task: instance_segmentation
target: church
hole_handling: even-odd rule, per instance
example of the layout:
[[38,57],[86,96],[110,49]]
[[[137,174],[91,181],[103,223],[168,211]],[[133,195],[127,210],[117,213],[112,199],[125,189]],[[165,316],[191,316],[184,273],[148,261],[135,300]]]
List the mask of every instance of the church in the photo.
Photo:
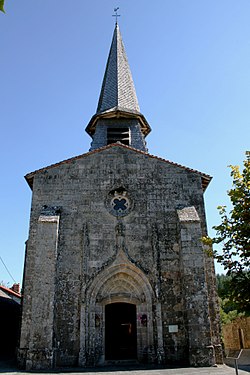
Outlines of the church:
[[85,130],[92,139],[89,152],[42,168],[26,175],[26,180],[32,191],[32,202],[29,233],[26,249],[23,287],[24,291],[20,345],[18,351],[19,366],[27,370],[48,369],[59,367],[72,367],[101,366],[106,364],[131,363],[196,366],[210,366],[221,361],[219,315],[213,259],[207,257],[200,238],[207,233],[203,194],[212,178],[208,175],[150,154],[145,140],[151,129],[149,124],[140,110],[131,73],[118,24],[116,23],[96,113],[91,118]]

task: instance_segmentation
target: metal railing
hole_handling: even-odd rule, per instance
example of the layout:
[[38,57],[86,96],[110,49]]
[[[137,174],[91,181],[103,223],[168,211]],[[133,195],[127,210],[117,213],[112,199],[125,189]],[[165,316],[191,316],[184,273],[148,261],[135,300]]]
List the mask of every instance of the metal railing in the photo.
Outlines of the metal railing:
[[[236,358],[236,356],[229,356],[229,355],[225,358],[228,359],[233,359],[234,361],[234,365],[236,373],[236,375],[238,375],[239,374],[238,369],[238,360],[239,360],[242,353],[243,349],[241,349],[238,354]],[[229,353],[230,355],[230,352]]]

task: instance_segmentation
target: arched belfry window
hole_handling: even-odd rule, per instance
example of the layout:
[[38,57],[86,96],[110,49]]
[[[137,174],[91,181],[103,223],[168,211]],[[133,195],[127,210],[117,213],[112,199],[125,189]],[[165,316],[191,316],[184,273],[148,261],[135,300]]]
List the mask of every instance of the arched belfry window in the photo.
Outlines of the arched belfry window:
[[130,137],[129,128],[127,127],[108,127],[107,130],[107,144],[111,144],[113,143],[120,142],[126,145],[129,145],[130,143]]

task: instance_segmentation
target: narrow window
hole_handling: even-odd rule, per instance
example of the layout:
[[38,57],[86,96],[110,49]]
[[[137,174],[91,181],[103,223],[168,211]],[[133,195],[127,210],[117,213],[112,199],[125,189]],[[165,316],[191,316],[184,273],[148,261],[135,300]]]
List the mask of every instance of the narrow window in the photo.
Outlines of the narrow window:
[[113,143],[120,142],[126,145],[129,145],[129,128],[123,128],[118,127],[114,128],[107,128],[107,144],[111,144]]

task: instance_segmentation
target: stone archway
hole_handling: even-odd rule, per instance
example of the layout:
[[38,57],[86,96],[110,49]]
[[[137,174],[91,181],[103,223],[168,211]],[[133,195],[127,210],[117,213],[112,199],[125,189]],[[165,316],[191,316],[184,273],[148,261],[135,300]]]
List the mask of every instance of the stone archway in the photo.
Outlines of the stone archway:
[[145,274],[137,267],[130,262],[128,260],[124,253],[120,253],[115,262],[104,270],[97,276],[88,289],[83,303],[81,307],[81,321],[80,344],[79,366],[102,364],[107,360],[105,353],[105,306],[116,303],[134,304],[136,312],[136,325],[137,349],[136,358],[140,361],[150,362],[154,356],[153,351],[153,330],[152,313],[153,291],[151,286]]

